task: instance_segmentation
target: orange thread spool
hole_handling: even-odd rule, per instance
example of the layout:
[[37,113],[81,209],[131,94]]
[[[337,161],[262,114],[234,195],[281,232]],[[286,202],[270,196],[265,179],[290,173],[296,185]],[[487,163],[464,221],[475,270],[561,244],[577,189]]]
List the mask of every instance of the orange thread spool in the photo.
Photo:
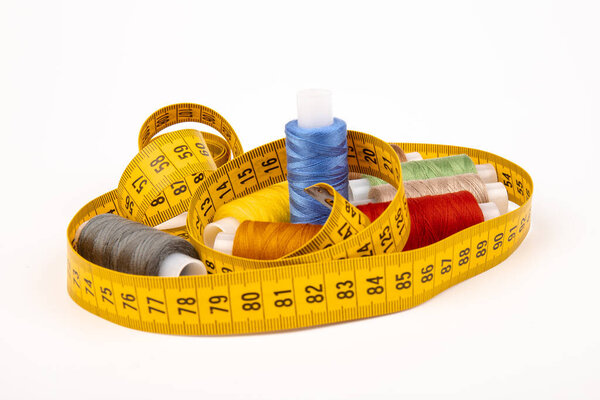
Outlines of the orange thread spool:
[[235,256],[253,259],[266,260],[271,260],[280,258],[300,248],[315,236],[321,228],[321,225],[284,223],[253,221],[245,221],[240,224],[235,235],[232,253]]

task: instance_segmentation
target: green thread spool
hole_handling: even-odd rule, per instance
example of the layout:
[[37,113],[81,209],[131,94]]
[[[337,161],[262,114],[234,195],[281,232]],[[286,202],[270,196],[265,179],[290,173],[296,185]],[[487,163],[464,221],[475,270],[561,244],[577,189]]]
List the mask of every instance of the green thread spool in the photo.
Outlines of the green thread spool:
[[387,184],[389,183],[384,180],[374,176],[363,174],[362,177],[368,180],[371,187]]
[[[438,158],[404,162],[401,164],[402,168],[402,175],[403,181],[420,180],[465,174],[477,174],[478,172],[472,160],[465,154],[451,156]],[[367,179],[372,187],[388,183],[380,178],[367,175],[362,176]]]
[[452,176],[471,173],[477,175],[477,170],[474,163],[469,156],[463,154],[439,158],[407,162],[402,164],[402,176],[404,181],[417,180],[421,180],[439,177]]

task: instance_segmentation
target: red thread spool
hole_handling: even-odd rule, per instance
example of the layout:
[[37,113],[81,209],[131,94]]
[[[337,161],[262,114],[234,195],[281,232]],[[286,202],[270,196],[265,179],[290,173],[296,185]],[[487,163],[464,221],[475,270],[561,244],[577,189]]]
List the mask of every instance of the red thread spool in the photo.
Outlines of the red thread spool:
[[[484,216],[475,198],[469,191],[458,192],[432,196],[425,196],[417,198],[408,198],[407,200],[411,223],[410,235],[403,251],[411,250],[432,244],[464,229],[484,221]],[[357,206],[372,222],[380,216],[391,202],[375,203]]]

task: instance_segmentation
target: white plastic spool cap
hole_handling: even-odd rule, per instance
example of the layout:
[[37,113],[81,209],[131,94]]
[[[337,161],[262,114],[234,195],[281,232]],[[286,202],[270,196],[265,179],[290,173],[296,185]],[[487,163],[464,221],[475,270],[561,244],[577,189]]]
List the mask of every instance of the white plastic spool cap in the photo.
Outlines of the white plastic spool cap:
[[519,208],[519,207],[520,206],[515,203],[511,201],[509,201],[508,207],[508,211],[513,211]]
[[493,183],[498,181],[495,169],[492,164],[478,164],[480,165],[475,165],[478,175],[480,176],[484,183]]
[[213,249],[220,252],[227,254],[232,255],[233,246],[235,237],[235,233],[232,234],[230,233],[221,232],[216,235],[214,242]]
[[180,253],[173,253],[166,257],[161,263],[159,267],[159,276],[164,277],[174,277],[196,275],[203,275],[207,274],[206,268],[201,261],[187,255]]
[[407,162],[410,161],[418,161],[423,159],[420,153],[416,152],[412,152],[408,153],[405,153],[406,159],[407,157]]
[[505,214],[508,210],[508,197],[506,189],[503,184],[499,182],[489,183],[485,184],[488,196],[490,202],[492,202],[496,204],[501,214]]
[[211,248],[215,248],[215,242],[217,235],[223,232],[226,233],[235,235],[235,233],[240,224],[239,221],[232,217],[227,217],[220,220],[211,223],[207,225],[204,231],[204,241],[205,245]]
[[369,181],[364,178],[353,180],[349,180],[349,199],[352,204],[355,205],[365,204],[369,202],[369,198],[368,195],[371,187]]
[[487,202],[489,203],[480,203],[479,206],[480,207],[484,217],[484,221],[486,221],[500,216],[500,212],[496,204],[492,202]]
[[323,89],[308,89],[297,92],[297,101],[298,127],[306,129],[310,129],[328,126],[333,124],[332,99],[332,95],[331,91]]

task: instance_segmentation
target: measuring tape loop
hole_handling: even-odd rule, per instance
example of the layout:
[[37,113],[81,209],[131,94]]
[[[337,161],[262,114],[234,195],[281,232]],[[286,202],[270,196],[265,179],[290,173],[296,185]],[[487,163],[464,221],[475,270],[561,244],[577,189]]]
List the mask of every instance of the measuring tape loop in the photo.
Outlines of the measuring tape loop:
[[209,126],[217,130],[226,140],[235,157],[240,156],[243,152],[241,144],[235,132],[227,120],[215,111],[205,106],[192,103],[179,103],[161,108],[148,117],[141,127],[138,139],[138,144],[140,151],[151,141],[153,137],[166,128],[178,123],[189,122],[201,123]]
[[[329,186],[323,183],[307,188],[307,192],[332,210],[319,234],[301,248],[278,260],[251,260],[219,253],[204,245],[202,234],[217,209],[225,203],[286,179],[285,139],[278,140],[244,153],[235,133],[223,117],[207,107],[186,103],[166,107],[152,114],[143,125],[139,137],[140,153],[130,162],[117,188],[89,202],[75,215],[68,228],[68,291],[73,300],[92,313],[124,326],[152,332],[195,335],[235,334],[300,328],[380,315],[408,309],[424,302],[449,287],[493,267],[509,256],[523,240],[529,229],[533,183],[528,173],[516,164],[488,152],[456,146],[402,143],[394,143],[407,152],[420,152],[425,159],[465,153],[477,164],[491,163],[507,189],[510,200],[520,206],[516,210],[469,228],[424,248],[401,252],[410,231],[410,221],[402,181],[400,160],[390,144],[368,134],[348,130],[348,158],[350,171],[376,176],[389,182],[399,190],[387,210],[373,222]],[[209,275],[169,278],[128,275],[90,263],[79,255],[74,246],[75,233],[81,224],[98,214],[112,212],[151,225],[155,225],[188,210],[187,228],[168,231],[189,238],[206,265]],[[163,128],[186,121],[200,122],[217,129],[226,139],[189,129],[157,135]],[[228,161],[231,150],[235,158]]]
[[215,170],[216,166],[209,152],[208,147],[200,131],[188,129],[173,132],[159,137],[148,144],[134,157],[125,170],[120,180],[117,190],[119,213],[132,219],[153,226],[157,225],[184,212],[188,209],[192,193],[208,172]]

